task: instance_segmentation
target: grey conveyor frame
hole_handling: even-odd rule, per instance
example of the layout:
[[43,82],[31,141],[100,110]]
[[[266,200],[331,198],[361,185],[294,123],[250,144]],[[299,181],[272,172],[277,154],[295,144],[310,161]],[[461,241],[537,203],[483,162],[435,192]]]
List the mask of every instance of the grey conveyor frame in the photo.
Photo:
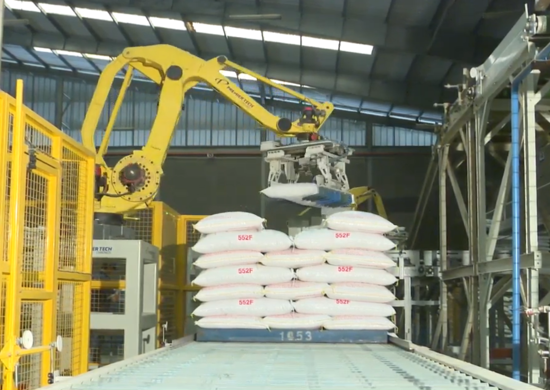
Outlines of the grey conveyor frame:
[[192,390],[283,389],[315,389],[320,390],[337,389],[452,390],[467,389],[534,390],[538,388],[456,359],[440,354],[390,335],[389,344],[293,344],[271,343],[229,343],[195,342],[192,335],[176,341],[170,346],[97,369],[82,375],[59,382],[45,388],[51,390],[95,390],[106,389],[129,390],[145,389],[150,390]]

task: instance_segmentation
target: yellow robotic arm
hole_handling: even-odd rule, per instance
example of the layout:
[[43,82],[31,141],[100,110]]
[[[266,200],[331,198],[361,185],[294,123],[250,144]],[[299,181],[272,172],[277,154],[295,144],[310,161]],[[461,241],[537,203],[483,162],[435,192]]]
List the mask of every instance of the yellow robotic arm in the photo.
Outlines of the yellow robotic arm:
[[[100,77],[82,126],[82,141],[84,146],[96,154],[96,213],[120,215],[130,211],[146,208],[158,191],[163,170],[162,169],[173,134],[180,117],[186,92],[201,82],[205,82],[254,119],[262,126],[280,136],[304,137],[308,140],[318,138],[311,136],[317,134],[334,109],[332,103],[319,103],[297,92],[278,84],[235,63],[222,56],[206,61],[178,48],[168,45],[155,45],[151,46],[128,48],[105,68]],[[110,136],[127,89],[130,84],[134,70],[140,72],[161,87],[157,113],[147,141],[144,147],[123,158],[112,168],[108,167],[104,158],[108,148]],[[300,119],[293,121],[273,115],[234,83],[219,72],[227,68],[231,68],[240,73],[245,73],[308,104]],[[95,134],[116,75],[126,67],[126,73],[109,119],[100,145],[96,152]]]

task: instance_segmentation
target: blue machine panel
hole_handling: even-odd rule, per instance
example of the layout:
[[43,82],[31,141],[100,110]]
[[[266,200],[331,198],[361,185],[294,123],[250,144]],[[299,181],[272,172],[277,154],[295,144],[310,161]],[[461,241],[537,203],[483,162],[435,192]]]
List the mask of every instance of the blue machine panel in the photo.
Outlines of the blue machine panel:
[[196,336],[196,340],[200,342],[255,342],[288,343],[337,343],[368,344],[383,344],[388,342],[388,336],[387,331],[368,331],[346,330],[279,330],[233,329],[198,329]]

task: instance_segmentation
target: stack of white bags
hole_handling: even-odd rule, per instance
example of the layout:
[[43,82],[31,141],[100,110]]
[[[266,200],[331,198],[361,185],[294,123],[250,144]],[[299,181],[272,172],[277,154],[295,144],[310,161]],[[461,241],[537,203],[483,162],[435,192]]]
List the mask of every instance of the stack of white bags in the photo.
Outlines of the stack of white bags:
[[201,328],[236,329],[324,329],[388,330],[395,327],[389,318],[396,313],[390,303],[396,298],[386,287],[396,282],[396,278],[385,270],[396,265],[384,252],[393,248],[395,244],[382,235],[394,229],[395,225],[374,214],[352,211],[345,211],[331,215],[326,222],[327,228],[306,230],[296,236],[293,242],[285,233],[264,229],[264,220],[250,213],[232,212],[211,215],[194,226],[203,236],[192,249],[201,255],[194,264],[203,270],[192,283],[202,287],[195,299],[202,302],[192,315],[202,318],[195,323]]

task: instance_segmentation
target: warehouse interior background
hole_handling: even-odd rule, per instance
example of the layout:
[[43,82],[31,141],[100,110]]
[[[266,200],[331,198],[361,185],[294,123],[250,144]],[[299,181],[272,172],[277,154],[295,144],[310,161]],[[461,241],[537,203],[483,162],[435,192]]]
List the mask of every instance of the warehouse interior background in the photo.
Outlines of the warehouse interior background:
[[[273,81],[319,102],[333,102],[335,109],[319,134],[355,149],[346,173],[352,187],[369,186],[381,195],[389,220],[415,236],[406,249],[449,253],[462,251],[485,250],[485,230],[480,245],[469,229],[477,223],[490,231],[494,204],[505,203],[494,259],[508,259],[511,245],[511,201],[499,199],[504,176],[508,177],[512,126],[502,118],[509,112],[510,90],[502,86],[491,112],[480,127],[489,123],[499,136],[487,135],[482,147],[483,202],[471,193],[477,172],[467,154],[469,140],[457,136],[441,147],[449,126],[459,127],[468,135],[466,125],[459,126],[443,113],[464,89],[465,70],[482,65],[525,15],[550,5],[549,0],[47,0],[4,0],[0,89],[15,97],[17,80],[24,80],[23,104],[80,143],[81,128],[102,71],[128,47],[164,44],[175,46],[207,61],[221,55]],[[159,231],[171,230],[171,249],[175,254],[176,232],[190,234],[194,218],[232,210],[246,211],[265,217],[269,228],[287,232],[289,221],[304,211],[305,207],[269,199],[259,194],[267,185],[269,169],[260,150],[261,142],[276,139],[273,133],[261,128],[256,121],[218,94],[212,86],[202,82],[187,93],[163,168],[164,174],[156,200],[164,203],[149,214],[177,215],[183,219],[163,225]],[[440,273],[409,276],[408,305],[413,313],[412,301],[424,302],[414,309],[414,326],[402,314],[403,329],[416,327],[413,339],[437,350],[440,336],[430,339],[440,322],[450,326],[448,346],[458,358],[510,375],[512,356],[488,357],[495,349],[508,353],[512,329],[522,327],[523,380],[534,383],[547,374],[538,367],[539,357],[525,340],[536,333],[524,320],[519,326],[510,325],[512,288],[508,275],[497,270],[489,277],[459,273],[471,266],[460,253],[449,261],[454,268]],[[135,73],[115,123],[106,159],[109,166],[146,144],[157,113],[160,87],[144,76]],[[537,171],[538,243],[532,249],[524,242],[521,249],[531,254],[550,251],[550,161],[544,157],[550,148],[550,114],[537,114],[535,147],[531,151]],[[222,73],[275,116],[295,120],[300,118],[303,102],[248,75],[228,70]],[[162,316],[172,316],[189,291],[185,285],[172,289],[178,276],[175,264],[170,275],[159,275],[159,301],[158,337]],[[102,140],[125,74],[120,71],[115,79],[95,135],[96,146]],[[482,281],[490,280],[501,295],[486,308],[492,319],[483,318],[473,302]],[[550,277],[538,279],[538,274],[523,279],[532,302],[550,302]],[[449,145],[454,177],[437,177],[442,150]],[[483,203],[483,213],[466,215],[466,207],[477,210],[476,202]],[[169,332],[183,331],[184,321],[171,323]],[[368,201],[360,209],[376,212],[374,201]],[[485,358],[479,357],[480,339],[489,340],[483,347]],[[447,307],[447,287],[450,308],[444,317],[438,305]],[[525,189],[521,212],[526,215],[527,194]],[[423,194],[430,176],[435,183]],[[549,37],[537,37],[539,46]],[[452,196],[460,192],[462,201]],[[425,268],[423,263],[409,268]],[[489,326],[478,326],[486,319]]]

